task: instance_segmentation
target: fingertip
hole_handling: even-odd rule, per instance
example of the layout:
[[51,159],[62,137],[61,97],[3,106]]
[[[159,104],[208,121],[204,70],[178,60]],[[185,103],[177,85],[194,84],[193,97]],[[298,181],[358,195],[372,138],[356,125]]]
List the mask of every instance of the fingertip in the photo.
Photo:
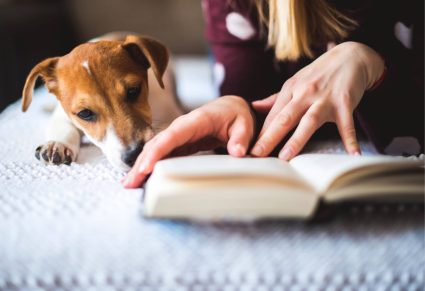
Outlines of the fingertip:
[[360,146],[357,139],[356,134],[356,132],[352,120],[347,120],[345,126],[341,124],[337,123],[338,129],[347,154],[355,156],[360,156],[361,154]]
[[280,159],[286,161],[290,160],[292,158],[293,154],[290,148],[283,148],[281,152],[280,152],[278,156],[279,158]]
[[134,186],[133,188],[131,184],[123,184],[123,187],[126,189],[130,189],[134,188]]
[[346,151],[349,155],[356,156],[360,156],[361,154],[361,152],[360,147],[356,138],[354,137],[350,138],[345,140],[345,147]]
[[254,100],[256,101],[252,101],[251,103],[254,107],[257,106],[263,105],[265,102],[265,100]]
[[135,167],[133,167],[127,174],[126,176],[121,179],[121,184],[122,184],[124,188],[128,189],[133,188],[137,188],[144,179],[146,176],[146,174],[140,173],[137,172],[137,168]]
[[255,110],[260,111],[269,111],[273,106],[275,102],[276,98],[277,95],[275,94],[273,95],[268,97],[264,99],[258,100],[251,102],[251,104],[254,108]]
[[139,187],[145,178],[147,176],[144,174],[134,174],[131,176],[129,176],[124,179],[122,183],[123,187],[127,189],[130,189]]
[[121,185],[122,184],[124,188],[131,188],[131,177],[129,176],[124,177],[121,181]]
[[253,108],[255,109],[253,110],[260,111],[265,110],[265,106],[262,102],[261,104],[261,101],[255,101],[251,103]]
[[246,153],[246,149],[242,144],[238,143],[233,146],[231,146],[229,150],[230,154],[237,157],[241,157],[245,156]]

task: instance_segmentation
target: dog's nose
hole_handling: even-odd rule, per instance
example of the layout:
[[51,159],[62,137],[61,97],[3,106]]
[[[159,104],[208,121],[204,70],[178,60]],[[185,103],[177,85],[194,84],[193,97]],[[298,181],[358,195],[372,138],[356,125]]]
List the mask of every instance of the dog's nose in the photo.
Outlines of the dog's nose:
[[142,151],[144,146],[144,142],[141,141],[136,144],[136,145],[129,148],[122,154],[122,159],[125,164],[131,167],[133,166],[138,156],[141,152]]

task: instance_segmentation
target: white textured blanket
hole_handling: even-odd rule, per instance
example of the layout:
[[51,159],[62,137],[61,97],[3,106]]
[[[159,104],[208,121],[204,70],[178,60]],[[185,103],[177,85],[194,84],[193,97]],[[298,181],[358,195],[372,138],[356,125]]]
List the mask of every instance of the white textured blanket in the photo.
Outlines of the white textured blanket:
[[323,223],[289,222],[276,221],[249,223],[155,221],[144,219],[142,215],[141,190],[124,190],[118,181],[123,174],[114,170],[95,147],[88,145],[82,147],[77,163],[67,166],[43,166],[34,157],[34,148],[43,141],[43,130],[49,115],[45,110],[53,100],[44,90],[38,90],[28,113],[20,113],[19,104],[12,105],[0,115],[0,290],[90,290],[135,290],[423,290],[425,273],[423,205],[371,206],[354,206],[346,208],[333,219]]

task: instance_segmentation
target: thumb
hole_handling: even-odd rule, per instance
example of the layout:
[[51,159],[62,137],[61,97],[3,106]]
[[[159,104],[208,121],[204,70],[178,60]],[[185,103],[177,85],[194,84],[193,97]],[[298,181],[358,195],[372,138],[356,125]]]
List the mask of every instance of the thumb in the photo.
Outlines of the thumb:
[[250,141],[253,135],[253,127],[246,119],[238,118],[231,127],[229,131],[229,140],[227,144],[227,149],[229,153],[233,156],[240,157],[245,156],[249,146]]
[[252,102],[252,107],[253,105],[254,109],[260,112],[265,113],[269,112],[273,106],[277,98],[277,93],[266,98]]

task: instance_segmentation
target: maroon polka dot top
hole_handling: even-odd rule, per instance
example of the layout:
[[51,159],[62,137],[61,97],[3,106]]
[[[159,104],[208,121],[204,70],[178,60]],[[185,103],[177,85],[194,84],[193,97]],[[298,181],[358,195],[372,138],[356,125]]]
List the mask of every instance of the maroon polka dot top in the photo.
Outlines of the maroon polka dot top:
[[[355,117],[359,130],[363,131],[380,152],[391,154],[414,154],[423,153],[424,135],[424,32],[423,20],[424,2],[420,0],[416,1],[342,0],[332,0],[335,7],[357,21],[359,25],[357,29],[351,33],[347,40],[361,42],[371,47],[381,54],[385,60],[387,71],[384,80],[375,88],[366,92],[355,112]],[[249,101],[261,99],[279,91],[285,81],[315,59],[302,58],[293,62],[286,61],[280,62],[275,61],[273,50],[265,48],[267,31],[263,34],[259,34],[259,23],[255,8],[250,6],[250,1],[204,0],[202,3],[206,26],[206,34],[214,59],[214,71],[215,79],[221,95],[238,95]],[[317,44],[317,56],[326,51],[327,44]]]

